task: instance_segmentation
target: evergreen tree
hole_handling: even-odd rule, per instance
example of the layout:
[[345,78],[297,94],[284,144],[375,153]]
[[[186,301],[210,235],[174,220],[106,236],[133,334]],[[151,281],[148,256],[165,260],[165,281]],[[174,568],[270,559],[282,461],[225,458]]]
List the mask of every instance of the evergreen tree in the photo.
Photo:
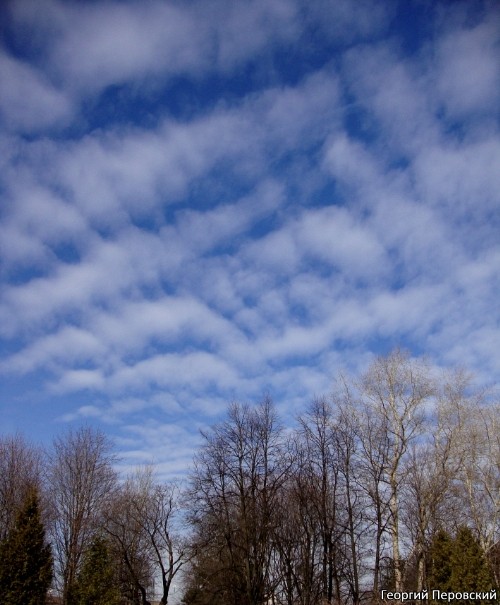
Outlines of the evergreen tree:
[[451,559],[452,567],[451,582],[452,590],[457,592],[470,591],[487,591],[494,587],[494,583],[493,578],[487,561],[483,551],[478,541],[468,527],[463,526],[458,529],[454,543],[453,553]]
[[18,513],[14,527],[6,538],[0,545],[0,591],[3,605],[40,605],[46,602],[46,595],[52,579],[52,557],[51,550],[45,539],[45,530],[40,517],[38,492],[33,488],[28,494],[22,507]]
[[120,595],[117,585],[115,569],[110,551],[109,545],[104,537],[97,535],[94,538],[89,548],[84,555],[82,567],[77,579],[73,594],[76,605],[117,605],[120,601]]
[[444,531],[437,532],[433,539],[429,550],[428,571],[428,590],[436,589],[445,592],[484,592],[494,588],[494,580],[484,553],[478,541],[468,527],[463,526],[458,529],[454,540]]
[[451,579],[452,577],[452,555],[454,548],[454,541],[448,533],[443,530],[439,530],[434,536],[429,550],[428,567],[427,573],[428,581],[428,588],[443,591],[448,591],[452,589]]

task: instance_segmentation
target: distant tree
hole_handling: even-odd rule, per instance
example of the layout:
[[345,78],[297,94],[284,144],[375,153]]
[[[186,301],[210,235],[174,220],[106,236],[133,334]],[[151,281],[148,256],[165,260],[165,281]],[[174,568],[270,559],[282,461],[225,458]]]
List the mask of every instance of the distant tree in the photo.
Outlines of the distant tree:
[[40,517],[38,491],[34,487],[27,496],[24,504],[19,511],[14,525],[8,536],[0,545],[0,592],[3,605],[40,605],[46,602],[46,595],[52,579],[52,557],[51,550],[45,539],[45,530]]
[[73,599],[72,592],[82,560],[83,554],[90,546],[92,540],[101,523],[102,513],[105,504],[109,499],[115,487],[116,481],[116,474],[112,466],[114,460],[109,439],[101,432],[84,426],[75,432],[71,431],[54,440],[53,450],[49,458],[49,464],[47,482],[53,517],[52,534],[54,547],[56,570],[56,579],[62,594],[64,605],[71,605]]
[[94,537],[90,547],[84,552],[82,566],[77,578],[73,593],[75,598],[75,605],[120,605],[120,595],[118,586],[117,571],[109,543],[105,538],[98,534]]

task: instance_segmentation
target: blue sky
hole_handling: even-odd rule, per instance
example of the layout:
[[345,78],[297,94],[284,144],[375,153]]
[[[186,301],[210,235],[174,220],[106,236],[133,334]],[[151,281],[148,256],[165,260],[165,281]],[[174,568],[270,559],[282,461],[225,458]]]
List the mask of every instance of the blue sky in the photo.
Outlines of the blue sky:
[[231,400],[253,402],[270,393],[285,418],[290,418],[314,396],[329,392],[340,369],[359,373],[374,356],[400,345],[442,367],[462,365],[475,372],[479,384],[497,384],[500,376],[500,79],[500,9],[494,1],[267,0],[109,1],[14,0],[2,3],[0,59],[0,381],[1,433],[20,431],[44,444],[67,427],[86,422],[102,428],[115,439],[125,467],[154,459],[166,476],[184,472],[199,440],[198,429],[217,421]]

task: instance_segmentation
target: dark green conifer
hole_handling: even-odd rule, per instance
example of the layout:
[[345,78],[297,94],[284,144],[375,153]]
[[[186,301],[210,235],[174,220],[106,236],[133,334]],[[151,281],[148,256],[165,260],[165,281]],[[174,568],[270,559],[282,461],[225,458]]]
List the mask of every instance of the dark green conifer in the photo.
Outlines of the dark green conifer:
[[[480,544],[468,527],[463,526],[458,529],[454,540],[444,531],[437,532],[432,541],[429,553],[428,572],[428,580],[427,585],[430,590],[438,590],[445,592],[463,593],[476,592],[486,592],[495,587],[493,577],[486,558]],[[465,602],[472,603],[481,602],[473,599]]]
[[94,538],[89,548],[84,555],[82,567],[77,579],[74,591],[75,601],[77,605],[116,605],[120,603],[120,595],[117,586],[115,569],[107,540],[103,537],[98,535]]
[[452,558],[451,590],[458,592],[479,591],[481,592],[488,591],[494,586],[493,578],[487,561],[483,551],[478,541],[468,527],[463,526],[458,529],[454,543]]
[[428,579],[428,588],[443,591],[447,591],[451,590],[452,566],[452,555],[454,548],[454,541],[445,530],[439,530],[434,536],[429,551],[429,555],[427,575]]
[[45,539],[45,530],[40,517],[38,492],[33,488],[28,494],[23,506],[17,515],[15,525],[6,538],[0,545],[0,592],[3,605],[41,605],[46,602],[46,597],[52,578],[52,557],[51,550]]

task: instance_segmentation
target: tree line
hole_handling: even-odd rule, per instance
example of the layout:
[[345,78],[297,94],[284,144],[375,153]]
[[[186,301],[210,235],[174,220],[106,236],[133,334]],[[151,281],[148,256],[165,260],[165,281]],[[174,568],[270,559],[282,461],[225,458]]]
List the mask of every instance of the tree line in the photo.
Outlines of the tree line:
[[254,406],[231,403],[223,420],[202,433],[202,443],[194,457],[189,477],[183,484],[158,482],[151,467],[139,469],[124,479],[117,476],[112,445],[104,434],[87,426],[56,438],[50,451],[44,454],[19,436],[0,439],[0,590],[4,604],[42,604],[49,593],[65,605],[150,605],[156,593],[162,605],[171,601],[174,581],[183,586],[183,605],[353,605],[379,602],[384,591],[419,593],[426,590],[481,592],[497,588],[500,580],[500,419],[498,403],[473,389],[465,371],[438,373],[400,350],[376,359],[364,374],[355,378],[340,377],[332,394],[308,402],[293,427],[283,425],[269,397]]

